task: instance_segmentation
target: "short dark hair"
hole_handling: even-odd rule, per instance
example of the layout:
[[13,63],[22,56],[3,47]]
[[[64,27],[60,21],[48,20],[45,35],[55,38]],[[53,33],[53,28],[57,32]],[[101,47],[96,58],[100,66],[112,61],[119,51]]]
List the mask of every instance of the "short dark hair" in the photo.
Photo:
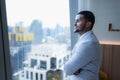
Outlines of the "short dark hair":
[[84,15],[84,17],[86,20],[91,22],[92,24],[91,30],[93,28],[95,21],[95,17],[93,13],[94,12],[88,11],[81,11],[77,13],[79,14],[77,15]]

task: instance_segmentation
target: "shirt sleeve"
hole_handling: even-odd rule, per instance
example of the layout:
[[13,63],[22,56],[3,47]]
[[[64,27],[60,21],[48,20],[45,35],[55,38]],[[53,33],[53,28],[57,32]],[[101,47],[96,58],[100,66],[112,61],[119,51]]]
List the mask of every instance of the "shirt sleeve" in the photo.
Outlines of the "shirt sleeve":
[[73,53],[72,57],[66,62],[64,66],[64,70],[67,75],[73,75],[73,73],[74,73],[78,70],[85,66],[86,65],[91,61],[92,61],[94,54],[93,56],[94,50],[92,46],[94,46],[88,43],[83,43],[79,45],[76,50],[75,53]]

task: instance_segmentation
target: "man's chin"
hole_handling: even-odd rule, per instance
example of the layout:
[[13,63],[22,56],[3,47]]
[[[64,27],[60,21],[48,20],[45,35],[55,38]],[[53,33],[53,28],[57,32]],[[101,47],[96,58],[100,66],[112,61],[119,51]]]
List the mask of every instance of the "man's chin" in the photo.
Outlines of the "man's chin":
[[78,29],[74,30],[74,33],[77,33],[83,31],[81,30]]

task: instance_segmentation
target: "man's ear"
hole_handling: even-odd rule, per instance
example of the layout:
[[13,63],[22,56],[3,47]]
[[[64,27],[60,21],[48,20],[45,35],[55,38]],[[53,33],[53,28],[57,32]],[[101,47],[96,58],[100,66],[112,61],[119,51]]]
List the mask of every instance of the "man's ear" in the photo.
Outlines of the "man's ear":
[[92,24],[92,23],[88,21],[86,25],[87,28],[90,28]]

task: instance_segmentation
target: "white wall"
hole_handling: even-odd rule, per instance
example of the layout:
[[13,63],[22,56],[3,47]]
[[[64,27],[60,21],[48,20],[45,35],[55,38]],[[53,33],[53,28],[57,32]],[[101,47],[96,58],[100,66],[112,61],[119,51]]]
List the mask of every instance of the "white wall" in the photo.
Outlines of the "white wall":
[[119,42],[120,44],[120,31],[118,32],[110,32],[108,31],[108,27],[109,23],[112,23],[114,29],[120,29],[120,23],[119,25],[120,21],[120,0],[79,0],[78,5],[78,11],[85,10],[92,10],[90,11],[94,12],[94,13],[96,17],[96,21],[94,27],[94,29],[93,29],[96,35],[100,41],[106,41]]

